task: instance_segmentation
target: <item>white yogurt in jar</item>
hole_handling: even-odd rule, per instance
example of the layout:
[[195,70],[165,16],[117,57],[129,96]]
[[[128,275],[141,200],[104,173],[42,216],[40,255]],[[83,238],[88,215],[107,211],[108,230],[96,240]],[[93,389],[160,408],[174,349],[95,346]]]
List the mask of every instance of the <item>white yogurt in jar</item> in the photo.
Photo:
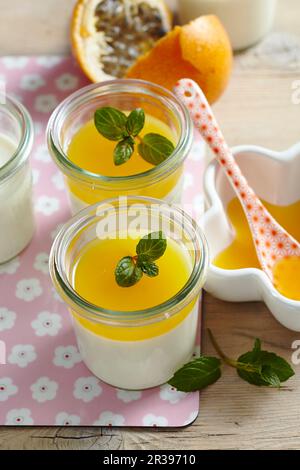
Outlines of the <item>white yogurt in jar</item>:
[[0,134],[0,263],[6,262],[21,252],[29,244],[34,232],[34,219],[32,201],[32,186],[31,173],[27,162],[14,170],[11,174],[5,175],[5,167],[17,149],[17,143],[4,134]]
[[110,339],[96,334],[82,325],[75,317],[73,322],[79,349],[85,363],[94,375],[111,385],[125,389],[133,390],[150,388],[165,383],[173,376],[174,372],[190,359],[194,350],[197,330],[199,305],[197,301],[188,315],[174,328],[163,334],[142,340],[134,341],[123,341]]
[[277,0],[178,0],[179,13],[180,21],[184,24],[202,15],[206,15],[213,14],[219,17],[228,33],[234,50],[241,50],[254,44],[264,37],[267,32],[271,29],[275,14]]

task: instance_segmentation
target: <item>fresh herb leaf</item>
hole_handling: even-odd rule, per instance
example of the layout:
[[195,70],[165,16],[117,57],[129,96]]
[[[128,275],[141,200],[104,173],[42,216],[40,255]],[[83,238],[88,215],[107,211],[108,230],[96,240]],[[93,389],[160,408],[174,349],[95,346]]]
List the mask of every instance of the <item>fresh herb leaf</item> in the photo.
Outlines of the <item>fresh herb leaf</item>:
[[241,355],[238,359],[238,364],[251,364],[257,367],[257,372],[252,372],[244,370],[242,366],[237,368],[239,376],[244,380],[252,384],[259,386],[273,386],[278,387],[281,383],[286,381],[295,374],[293,370],[286,360],[275,354],[270,352],[261,350],[260,340],[256,339],[254,347],[251,351]]
[[153,232],[143,237],[139,242],[137,246],[136,251],[137,255],[143,259],[144,261],[148,260],[154,261],[163,256],[167,246],[167,241],[162,231]]
[[281,382],[278,376],[270,366],[263,366],[261,370],[261,377],[263,381],[271,387],[280,388]]
[[204,356],[202,356],[186,364],[175,373],[168,383],[180,391],[187,392],[191,392],[202,389],[216,382],[221,376],[221,362],[219,358]]
[[122,287],[130,287],[138,283],[144,274],[150,277],[156,277],[159,273],[159,268],[156,264],[155,261],[163,255],[167,246],[167,241],[162,231],[158,232],[153,232],[142,238],[137,245],[136,250],[137,255],[133,257],[131,256],[127,256],[121,259],[118,263],[115,270],[115,278],[118,285]]
[[117,284],[121,287],[130,287],[134,285],[141,279],[143,274],[141,269],[137,266],[132,257],[128,256],[122,258],[117,265],[115,272],[115,277]]
[[128,135],[126,130],[127,116],[122,112],[117,109],[110,107],[103,107],[95,111],[94,118],[94,122],[97,129],[99,133],[109,140],[116,141],[124,140],[122,139]]
[[144,127],[145,123],[145,114],[143,109],[139,108],[137,108],[130,113],[127,119],[126,125],[126,129],[129,135],[136,137],[141,132]]
[[142,142],[138,146],[138,151],[142,158],[148,162],[154,165],[158,165],[164,161],[173,153],[175,148],[172,142],[165,137],[161,135],[153,133],[149,133],[143,137]]
[[134,141],[130,138],[132,137],[127,137],[118,143],[115,148],[114,153],[114,162],[116,166],[118,166],[128,161],[131,157],[134,151]]
[[94,118],[94,122],[98,132],[108,139],[114,141],[120,141],[116,147],[114,153],[114,161],[115,165],[120,165],[129,160],[132,155],[136,143],[134,138],[139,139],[138,152],[142,158],[153,165],[157,165],[162,162],[172,154],[175,148],[172,142],[165,137],[151,132],[142,138],[138,134],[143,130],[145,123],[145,111],[141,108],[137,108],[132,111],[128,117],[121,111],[112,107],[103,107],[95,111]]
[[156,264],[155,262],[144,261],[140,261],[138,264],[138,266],[142,269],[143,273],[149,277],[154,277],[158,276],[159,272],[159,268]]
[[[286,360],[273,353],[261,350],[261,341],[256,339],[252,350],[242,355],[236,360],[230,358],[224,354],[211,331],[208,330],[209,336],[216,351],[224,363],[236,369],[239,376],[244,380],[253,385],[280,388],[282,382],[284,382],[294,375],[294,371]],[[221,377],[220,358],[202,356],[185,365],[177,371],[168,383],[181,391],[187,392],[199,390],[217,381]]]

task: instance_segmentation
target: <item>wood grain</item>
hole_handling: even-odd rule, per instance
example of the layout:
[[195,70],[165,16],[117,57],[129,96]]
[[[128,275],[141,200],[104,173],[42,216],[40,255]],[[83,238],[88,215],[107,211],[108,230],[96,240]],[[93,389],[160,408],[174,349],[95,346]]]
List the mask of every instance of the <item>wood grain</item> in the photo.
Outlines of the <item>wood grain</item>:
[[[299,367],[295,367],[297,374],[282,391],[278,391],[256,388],[240,381],[233,370],[226,368],[220,381],[202,393],[200,414],[194,425],[178,430],[171,429],[165,430],[78,428],[0,428],[0,449],[215,449],[300,449],[300,417],[299,396],[300,386]],[[215,112],[224,129],[225,134],[231,144],[254,143],[277,149],[284,149],[300,140],[300,105],[291,104],[292,84],[294,80],[300,80],[300,37],[299,32],[300,0],[280,0],[274,32],[261,44],[236,57],[234,73],[229,87],[222,99],[215,105]],[[212,329],[226,352],[233,357],[250,348],[255,337],[259,336],[266,346],[290,360],[292,351],[291,344],[296,339],[300,339],[300,335],[286,330],[277,323],[264,305],[260,303],[231,304],[219,301],[206,294],[204,305],[204,326]],[[47,53],[60,52],[67,49],[65,28],[72,1],[49,0],[41,2],[30,0],[23,2],[23,17],[28,21],[26,42],[16,42],[19,33],[11,32],[12,19],[20,15],[19,0],[0,0],[2,22],[7,24],[5,32],[0,27],[0,53],[14,52],[21,53],[32,51]],[[39,27],[33,23],[36,15],[42,15],[45,21],[42,40],[38,42]],[[213,352],[205,334],[202,350],[207,353]],[[61,10],[54,21],[55,6]],[[29,9],[29,4],[35,5],[35,10]],[[50,32],[46,39],[45,28]],[[8,9],[2,13],[4,5]]]

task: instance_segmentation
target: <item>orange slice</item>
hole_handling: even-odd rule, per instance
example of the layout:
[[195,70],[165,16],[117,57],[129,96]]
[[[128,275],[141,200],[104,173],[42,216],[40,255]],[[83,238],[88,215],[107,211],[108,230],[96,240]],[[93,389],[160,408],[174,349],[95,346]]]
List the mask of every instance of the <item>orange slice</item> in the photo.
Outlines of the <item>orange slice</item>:
[[172,18],[163,0],[79,0],[75,7],[72,19],[71,34],[73,50],[82,69],[92,81],[97,82],[114,78],[122,78],[130,65],[135,62],[137,58],[149,50],[157,40],[163,36],[170,30]]
[[210,15],[201,17],[184,26],[177,26],[163,38],[157,41],[153,48],[137,60],[127,72],[125,77],[142,79],[154,82],[171,90],[180,78],[191,78],[199,84],[210,102],[216,101],[224,90],[229,80],[232,66],[232,50],[228,36],[223,26],[216,16]]

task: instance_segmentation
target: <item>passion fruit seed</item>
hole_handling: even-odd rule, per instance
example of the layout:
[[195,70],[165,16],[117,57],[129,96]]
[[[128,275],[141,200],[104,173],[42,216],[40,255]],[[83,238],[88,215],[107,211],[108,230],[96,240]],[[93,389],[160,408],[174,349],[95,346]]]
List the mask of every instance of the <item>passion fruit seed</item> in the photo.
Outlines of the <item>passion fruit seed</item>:
[[132,4],[128,11],[124,6],[124,0],[104,0],[97,5],[95,10],[96,22],[95,27],[98,32],[103,32],[108,46],[105,52],[100,58],[105,73],[121,79],[127,70],[136,60],[140,56],[149,50],[157,40],[166,34],[160,11],[156,8],[152,7],[146,2]]

